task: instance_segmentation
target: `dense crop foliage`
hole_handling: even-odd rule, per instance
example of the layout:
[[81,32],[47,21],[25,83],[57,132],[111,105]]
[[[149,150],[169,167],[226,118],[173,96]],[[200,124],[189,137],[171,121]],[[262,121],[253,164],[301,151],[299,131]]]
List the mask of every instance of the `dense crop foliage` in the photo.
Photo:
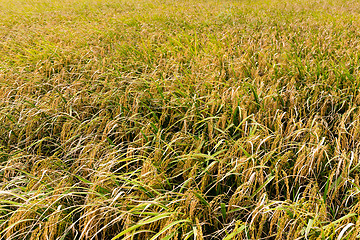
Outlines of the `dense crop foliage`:
[[0,240],[112,239],[355,239],[360,233],[360,116],[360,70],[360,2],[345,0],[250,1],[224,0],[54,0],[2,0],[0,4]]

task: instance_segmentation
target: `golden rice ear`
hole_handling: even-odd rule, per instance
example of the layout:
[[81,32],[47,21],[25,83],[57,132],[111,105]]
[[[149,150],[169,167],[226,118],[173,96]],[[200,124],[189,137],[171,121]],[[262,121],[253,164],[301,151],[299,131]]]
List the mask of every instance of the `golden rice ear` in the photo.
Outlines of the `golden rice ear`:
[[196,239],[203,240],[204,240],[203,231],[202,232],[202,227],[198,218],[196,218],[196,226],[197,232]]
[[263,231],[264,226],[268,219],[268,217],[266,213],[261,213],[261,218],[258,224],[258,228],[253,232],[256,233],[256,238],[254,239],[260,239],[263,234],[264,234]]
[[283,169],[282,174],[283,172],[283,178],[285,183],[286,189],[286,199],[288,200],[292,199],[289,197],[291,197],[290,192],[291,194],[289,184],[289,180],[287,175],[285,171]]
[[39,240],[46,239],[46,235],[44,236],[43,232],[41,227],[39,227],[35,229],[34,230],[31,235],[30,238],[30,240],[32,240],[41,239]]

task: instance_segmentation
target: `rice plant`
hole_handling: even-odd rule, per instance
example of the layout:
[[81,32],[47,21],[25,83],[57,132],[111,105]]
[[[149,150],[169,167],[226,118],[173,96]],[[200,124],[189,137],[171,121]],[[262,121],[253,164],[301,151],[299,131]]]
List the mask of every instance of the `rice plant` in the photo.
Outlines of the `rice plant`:
[[149,240],[288,239],[360,239],[360,145],[360,47],[360,3],[352,0],[264,0],[248,1],[226,0],[31,0],[2,0],[0,7],[0,240],[105,240],[128,239]]

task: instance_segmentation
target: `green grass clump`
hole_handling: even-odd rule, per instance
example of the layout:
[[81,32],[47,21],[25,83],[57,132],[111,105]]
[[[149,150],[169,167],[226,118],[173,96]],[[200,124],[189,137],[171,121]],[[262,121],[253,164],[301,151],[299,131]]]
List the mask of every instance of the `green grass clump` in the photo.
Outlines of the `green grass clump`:
[[198,239],[355,239],[360,237],[360,145],[360,60],[360,2],[347,0],[244,1],[230,0],[129,0],[31,0],[2,0],[0,6],[0,240],[149,239]]

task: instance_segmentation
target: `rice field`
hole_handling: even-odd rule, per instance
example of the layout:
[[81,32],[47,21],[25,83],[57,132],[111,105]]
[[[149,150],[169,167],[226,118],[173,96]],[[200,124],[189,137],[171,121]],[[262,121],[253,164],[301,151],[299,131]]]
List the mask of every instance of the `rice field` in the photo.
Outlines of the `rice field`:
[[360,239],[360,30],[360,2],[351,0],[63,0],[1,0],[0,5],[0,240],[161,240],[310,239]]

